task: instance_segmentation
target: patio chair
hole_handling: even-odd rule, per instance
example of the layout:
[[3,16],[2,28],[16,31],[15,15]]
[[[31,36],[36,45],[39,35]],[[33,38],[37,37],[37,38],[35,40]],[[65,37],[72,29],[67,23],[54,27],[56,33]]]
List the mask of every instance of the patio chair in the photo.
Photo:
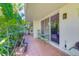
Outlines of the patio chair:
[[69,50],[73,49],[73,48],[78,50],[79,52],[79,42],[76,42],[74,46],[69,49]]

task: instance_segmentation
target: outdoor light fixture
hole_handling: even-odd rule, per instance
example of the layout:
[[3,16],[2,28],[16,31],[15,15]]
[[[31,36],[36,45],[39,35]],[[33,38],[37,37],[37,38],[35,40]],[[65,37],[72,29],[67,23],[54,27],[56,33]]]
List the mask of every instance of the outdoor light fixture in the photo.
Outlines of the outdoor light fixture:
[[67,13],[64,13],[63,15],[63,19],[67,19]]

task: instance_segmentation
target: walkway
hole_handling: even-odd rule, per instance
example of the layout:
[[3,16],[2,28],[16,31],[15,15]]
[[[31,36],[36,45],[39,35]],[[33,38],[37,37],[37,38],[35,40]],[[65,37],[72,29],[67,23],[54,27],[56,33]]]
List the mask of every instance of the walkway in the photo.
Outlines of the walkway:
[[[67,56],[67,54],[61,51],[53,46],[52,46],[44,41],[43,41],[39,39],[34,39],[32,36],[28,35],[29,36],[25,36],[25,37],[28,42],[28,48],[26,53],[20,55],[33,56]],[[22,48],[21,47],[21,49],[22,49]],[[19,49],[18,50],[19,52]]]

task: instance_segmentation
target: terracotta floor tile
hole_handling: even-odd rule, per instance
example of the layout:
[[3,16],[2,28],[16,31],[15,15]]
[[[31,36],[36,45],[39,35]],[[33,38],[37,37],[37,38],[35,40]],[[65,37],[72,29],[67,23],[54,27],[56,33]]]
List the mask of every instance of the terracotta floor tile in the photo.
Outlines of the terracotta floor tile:
[[45,42],[45,41],[38,39],[34,39],[32,36],[28,35],[29,36],[25,36],[25,38],[28,42],[28,47],[27,52],[23,55],[30,56],[66,56],[69,55],[56,48],[48,43]]

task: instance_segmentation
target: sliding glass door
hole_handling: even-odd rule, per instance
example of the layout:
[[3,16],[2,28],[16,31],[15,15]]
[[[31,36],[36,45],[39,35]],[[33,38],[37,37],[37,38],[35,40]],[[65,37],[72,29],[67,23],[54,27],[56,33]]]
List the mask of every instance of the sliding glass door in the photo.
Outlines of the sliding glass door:
[[55,43],[59,44],[59,13],[51,17],[51,41],[55,42]]
[[41,21],[41,34],[42,34],[44,38],[49,39],[49,18],[47,18]]

